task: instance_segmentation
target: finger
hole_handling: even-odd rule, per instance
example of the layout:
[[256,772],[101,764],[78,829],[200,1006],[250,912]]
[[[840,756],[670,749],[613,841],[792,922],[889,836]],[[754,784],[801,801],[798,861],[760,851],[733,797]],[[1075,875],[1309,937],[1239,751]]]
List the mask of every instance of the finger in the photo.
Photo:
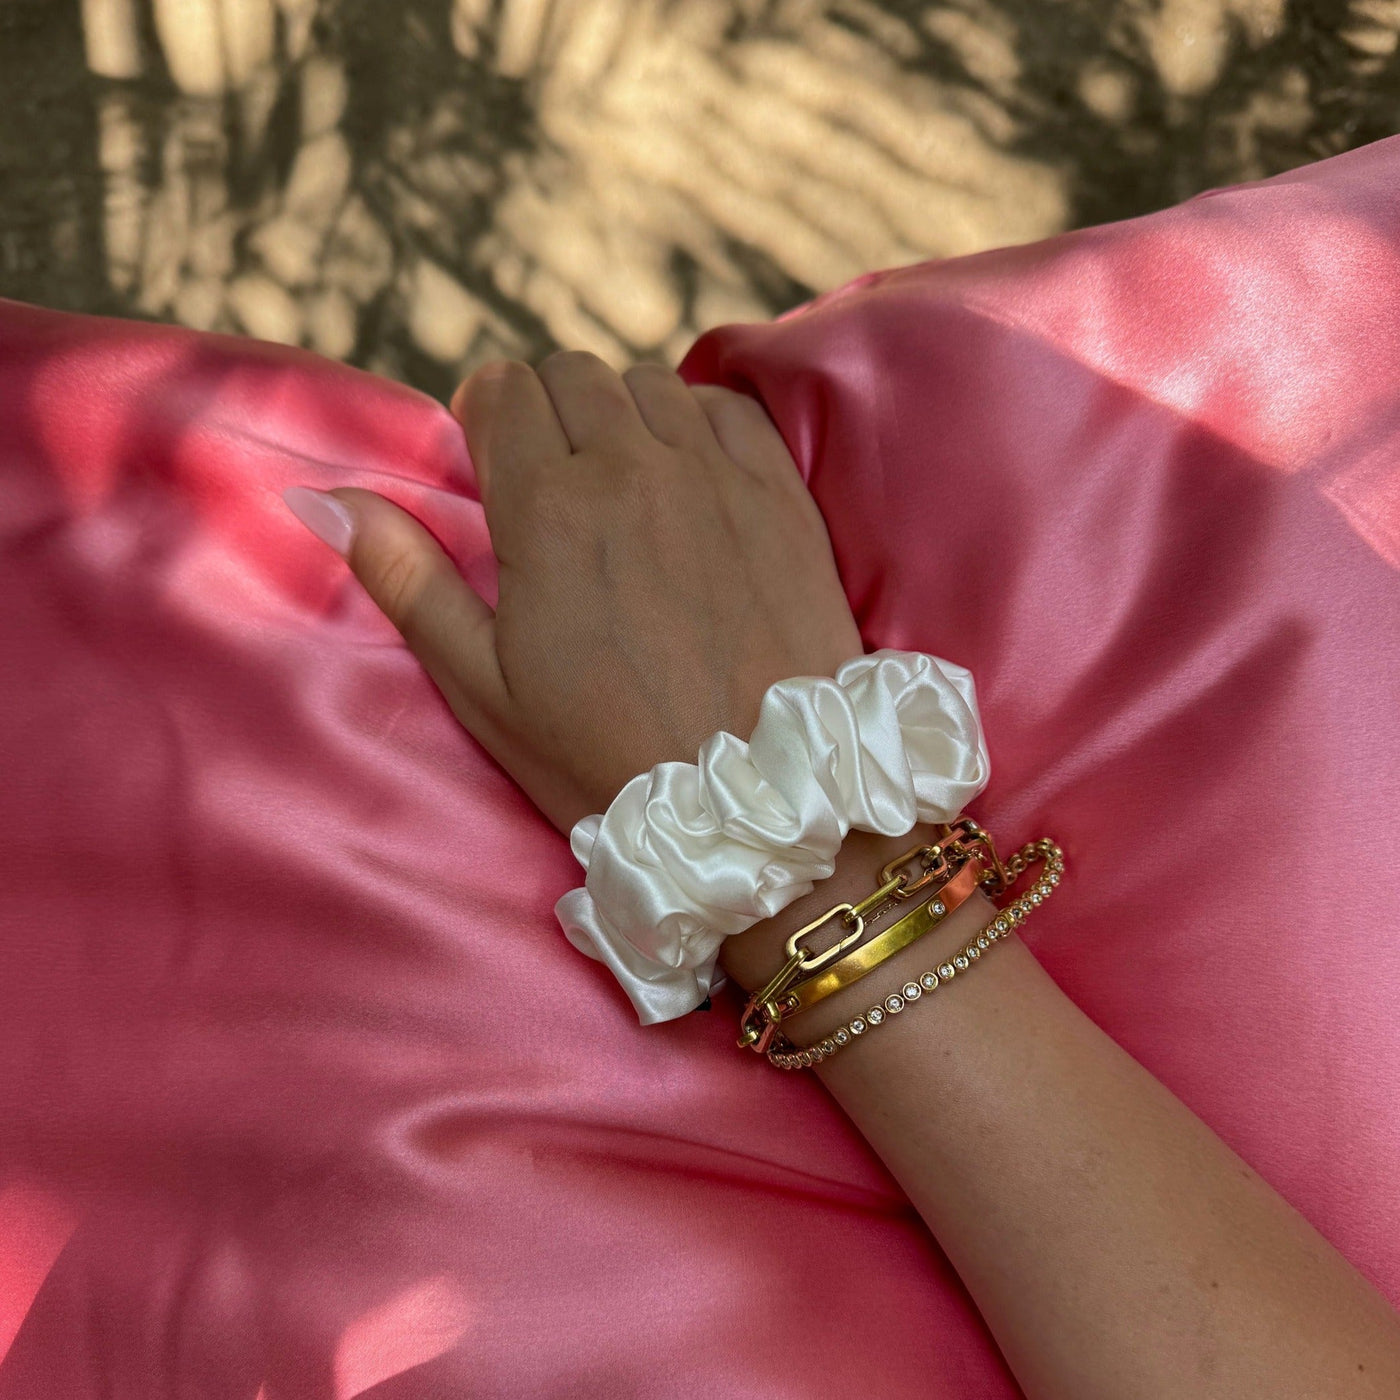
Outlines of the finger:
[[497,361],[482,367],[459,386],[451,401],[451,410],[462,426],[481,490],[482,503],[495,546],[497,542],[498,488],[508,499],[510,490],[534,473],[564,464],[570,455],[571,446],[543,384],[530,366],[518,361]]
[[647,428],[656,439],[674,447],[713,451],[719,444],[708,419],[689,386],[674,372],[659,364],[643,363],[631,366],[622,377]]
[[463,723],[480,738],[476,726],[504,714],[510,702],[495,649],[495,613],[464,580],[454,563],[430,532],[408,512],[374,492],[357,488],[336,488],[326,494],[343,503],[352,514],[354,530],[346,560],[372,600],[399,631]]
[[724,451],[736,464],[759,474],[795,471],[797,466],[781,435],[762,405],[755,399],[719,386],[695,385],[692,391]]
[[578,453],[603,441],[614,443],[621,437],[649,435],[630,391],[619,375],[597,356],[584,351],[560,351],[550,356],[539,365],[538,376],[547,391],[573,450]]

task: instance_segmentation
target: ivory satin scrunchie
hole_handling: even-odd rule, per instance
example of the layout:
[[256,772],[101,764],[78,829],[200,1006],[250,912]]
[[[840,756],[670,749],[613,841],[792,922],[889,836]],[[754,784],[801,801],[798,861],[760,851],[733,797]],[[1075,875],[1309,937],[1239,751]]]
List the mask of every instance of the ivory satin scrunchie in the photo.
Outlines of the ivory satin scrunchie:
[[991,772],[969,670],[924,653],[884,649],[842,662],[834,678],[803,676],[776,682],[764,694],[757,723],[748,742],[722,730],[704,741],[697,764],[666,761],[627,782],[604,813],[584,817],[571,829],[571,849],[586,871],[585,885],[567,892],[554,907],[572,946],[609,966],[633,1002],[642,1025],[671,1020],[692,1011],[725,982],[714,966],[722,940],[778,913],[833,873],[835,857],[850,828],[901,836],[920,822],[948,822],[985,788]]

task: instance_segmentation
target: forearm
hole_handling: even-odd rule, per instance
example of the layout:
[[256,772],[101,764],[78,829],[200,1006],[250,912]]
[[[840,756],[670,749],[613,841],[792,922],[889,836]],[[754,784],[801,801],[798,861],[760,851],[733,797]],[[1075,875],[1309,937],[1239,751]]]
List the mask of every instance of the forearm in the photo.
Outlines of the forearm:
[[[1400,1395],[1400,1320],[1374,1288],[1204,1124],[1067,999],[1017,937],[1010,937],[964,976],[864,1037],[816,1071],[901,1184],[962,1278],[1030,1400],[1122,1400],[1126,1397],[1357,1397]],[[934,832],[920,828],[895,841],[852,832],[833,877],[776,919],[728,942],[724,967],[744,986],[770,974],[782,960],[782,938],[839,900],[864,896],[878,865]],[[936,929],[856,984],[785,1024],[800,1045],[812,1042],[966,942],[993,911],[978,893]]]

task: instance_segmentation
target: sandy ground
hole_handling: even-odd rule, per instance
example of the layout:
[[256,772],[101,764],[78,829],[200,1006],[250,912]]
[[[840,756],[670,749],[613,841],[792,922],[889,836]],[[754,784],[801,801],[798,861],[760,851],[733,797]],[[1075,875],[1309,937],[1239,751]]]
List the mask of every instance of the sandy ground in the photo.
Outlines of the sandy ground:
[[465,0],[0,0],[0,294],[67,308],[159,319],[306,345],[445,395],[463,373],[494,355],[535,358],[560,345],[589,347],[619,366],[641,357],[674,362],[703,328],[768,316],[872,268],[975,251],[1164,207],[1208,187],[1262,177],[1400,130],[1399,0]]

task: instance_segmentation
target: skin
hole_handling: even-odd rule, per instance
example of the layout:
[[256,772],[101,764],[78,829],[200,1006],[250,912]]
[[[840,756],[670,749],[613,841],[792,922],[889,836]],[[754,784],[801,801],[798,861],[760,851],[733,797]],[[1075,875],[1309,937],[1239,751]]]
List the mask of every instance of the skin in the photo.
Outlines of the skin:
[[[840,584],[824,522],[777,431],[756,402],[717,388],[694,388],[656,365],[616,374],[594,356],[566,351],[533,368],[509,361],[486,367],[461,386],[451,405],[467,436],[501,576],[495,612],[468,587],[433,537],[411,516],[375,493],[349,487],[332,491],[356,516],[349,566],[425,667],[466,729],[501,763],[563,834],[587,814],[603,811],[629,778],[663,760],[694,761],[701,742],[719,728],[747,737],[767,686],[788,676],[826,674],[865,649]],[[1291,1400],[1391,1400],[1400,1393],[1400,1319],[1381,1294],[1209,1128],[1073,1005],[1015,935],[919,1008],[888,1021],[815,1071],[899,1182],[960,1275],[1029,1400]],[[922,826],[898,839],[852,831],[831,877],[773,919],[725,942],[721,962],[735,982],[752,989],[782,963],[782,939],[836,903],[868,894],[878,866],[936,832]],[[930,934],[856,984],[785,1024],[806,1045],[967,941],[995,912],[979,892]]]

